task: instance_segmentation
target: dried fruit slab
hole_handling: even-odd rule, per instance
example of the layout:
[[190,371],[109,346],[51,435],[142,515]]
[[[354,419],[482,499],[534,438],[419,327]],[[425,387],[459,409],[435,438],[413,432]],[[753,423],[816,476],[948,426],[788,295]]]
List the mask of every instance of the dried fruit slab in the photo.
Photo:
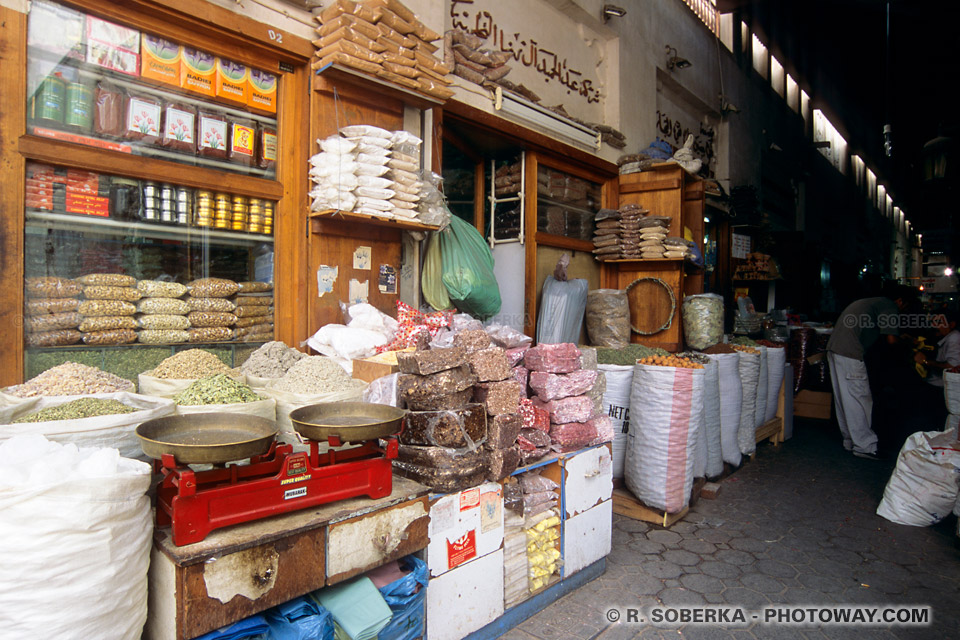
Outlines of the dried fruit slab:
[[540,371],[534,371],[530,373],[529,382],[530,387],[535,391],[538,398],[544,401],[548,401],[573,396],[583,395],[593,387],[598,376],[598,371],[592,370],[579,370],[568,374],[557,374]]
[[476,383],[476,378],[470,371],[468,366],[464,365],[459,367],[424,376],[412,374],[400,374],[398,382],[401,393],[406,400],[415,400],[422,397],[448,394],[464,390]]
[[516,413],[521,395],[520,384],[514,380],[507,380],[503,381],[478,383],[474,389],[474,400],[485,405],[486,410],[489,415],[499,415]]
[[486,449],[502,449],[514,445],[523,425],[523,420],[519,414],[507,414],[494,416],[488,421],[487,438],[485,444]]
[[517,380],[521,385],[521,394],[524,398],[528,397],[528,392],[529,370],[521,366],[511,369],[514,379]]
[[426,350],[419,350],[411,352],[397,352],[396,357],[401,372],[407,374],[427,375],[459,367],[465,363],[465,350],[461,347],[451,347]]
[[399,437],[400,443],[404,445],[424,445],[442,447],[463,448],[481,444],[487,438],[487,417],[484,407],[479,404],[469,404],[460,409],[435,411],[419,411],[409,412],[406,417],[406,425]]
[[511,369],[507,358],[502,348],[494,346],[468,353],[467,360],[472,371],[477,377],[480,382],[499,381],[511,377]]
[[521,462],[521,466],[525,466],[538,460],[550,453],[549,447],[539,447],[529,451],[523,450],[520,451]]
[[480,329],[462,331],[454,336],[454,346],[462,347],[468,352],[484,349],[491,345],[491,339],[485,330]]
[[394,461],[393,470],[396,474],[413,480],[429,487],[435,491],[447,493],[454,492],[478,485],[485,479],[486,470],[483,464],[479,464],[476,469],[464,471],[445,469],[436,469],[406,462]]
[[529,346],[523,346],[505,350],[505,355],[507,356],[508,362],[511,367],[515,367],[521,363],[522,363],[525,353],[529,350]]
[[558,424],[573,422],[584,422],[593,417],[593,400],[587,396],[580,395],[545,402],[537,398],[532,399],[535,408],[543,409],[549,413],[551,423]]
[[498,481],[509,476],[518,468],[520,461],[520,452],[514,447],[489,450],[484,452],[484,458],[488,481]]
[[473,388],[468,388],[464,390],[448,394],[429,395],[406,399],[407,406],[410,410],[417,411],[427,411],[450,410],[459,409],[473,401]]
[[589,420],[585,422],[576,422],[561,424],[555,424],[551,427],[549,436],[553,444],[560,447],[560,451],[569,451],[581,448],[590,444],[597,436],[597,428],[594,420]]
[[401,444],[398,449],[398,461],[434,469],[455,471],[461,473],[474,471],[483,464],[483,452],[479,448],[473,451],[442,447],[405,445]]
[[547,447],[552,443],[550,435],[543,431],[535,429],[522,429],[517,439],[517,443],[521,450],[530,451],[540,447]]
[[597,370],[598,366],[597,349],[593,347],[580,348],[581,356],[581,369]]
[[532,371],[542,371],[554,373],[568,373],[580,369],[580,351],[573,343],[561,343],[559,344],[545,344],[529,349],[524,356],[524,366]]

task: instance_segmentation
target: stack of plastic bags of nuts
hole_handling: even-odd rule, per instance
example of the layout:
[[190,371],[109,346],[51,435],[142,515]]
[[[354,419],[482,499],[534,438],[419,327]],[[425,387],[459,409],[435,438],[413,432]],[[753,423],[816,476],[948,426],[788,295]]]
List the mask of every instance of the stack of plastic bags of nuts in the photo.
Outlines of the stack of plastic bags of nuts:
[[239,285],[235,281],[218,278],[203,278],[188,283],[189,295],[186,301],[190,311],[187,317],[192,327],[188,330],[189,342],[211,342],[232,340],[234,336],[233,327],[237,322],[236,304],[228,299],[239,291]]
[[25,304],[25,342],[28,347],[61,346],[75,344],[81,340],[81,334],[77,329],[83,318],[78,312],[83,286],[73,281],[56,277],[33,277],[25,279],[25,291],[27,298]]
[[137,339],[135,314],[136,310],[135,304],[141,297],[135,278],[122,274],[96,273],[82,276],[74,281],[83,285],[83,300],[79,306],[79,313],[84,317],[79,326],[83,342],[88,345],[115,345],[132,343]]
[[180,299],[187,291],[187,286],[178,283],[152,280],[141,280],[136,283],[142,299],[137,303],[138,342],[149,344],[170,344],[189,342],[190,335],[187,331],[191,325],[187,315],[190,311],[190,307],[185,301]]

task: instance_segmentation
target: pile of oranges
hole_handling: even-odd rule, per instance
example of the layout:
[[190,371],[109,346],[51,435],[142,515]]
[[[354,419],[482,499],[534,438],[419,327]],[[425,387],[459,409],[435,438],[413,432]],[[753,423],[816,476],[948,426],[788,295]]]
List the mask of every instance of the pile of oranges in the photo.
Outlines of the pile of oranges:
[[732,344],[732,348],[740,352],[752,354],[756,355],[762,352],[758,349],[744,345],[740,345]]
[[643,358],[638,360],[637,363],[646,365],[663,366],[692,369],[703,369],[704,366],[687,358],[670,355],[671,356],[663,356],[657,355]]

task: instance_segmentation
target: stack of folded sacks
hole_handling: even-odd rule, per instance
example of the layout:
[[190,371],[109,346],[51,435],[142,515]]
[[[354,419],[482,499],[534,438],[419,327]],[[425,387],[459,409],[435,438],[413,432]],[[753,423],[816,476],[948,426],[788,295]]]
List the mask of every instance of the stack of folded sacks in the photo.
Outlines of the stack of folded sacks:
[[530,371],[530,388],[537,394],[532,400],[534,407],[544,410],[549,414],[549,444],[554,451],[568,452],[599,442],[607,441],[612,436],[609,416],[597,414],[594,398],[587,394],[595,387],[599,371],[582,368],[581,352],[573,343],[539,345],[527,351],[524,358],[525,365]]
[[389,171],[387,175],[392,182],[391,189],[395,192],[390,201],[393,206],[392,212],[395,217],[402,218],[413,218],[418,217],[421,192],[423,185],[420,176],[421,152],[422,140],[406,131],[397,131],[392,133],[389,158],[387,162]]
[[339,133],[347,140],[355,144],[357,186],[352,190],[357,199],[353,212],[383,217],[393,217],[394,204],[390,201],[395,195],[393,181],[385,176],[390,170],[389,166],[393,132],[369,125],[354,125],[341,128]]
[[505,64],[509,59],[509,54],[482,48],[483,40],[474,34],[459,30],[449,30],[444,35],[444,62],[446,66],[452,68],[454,74],[480,85],[490,82],[495,83],[502,80],[510,71],[510,67]]
[[353,211],[357,204],[357,199],[353,192],[359,185],[357,155],[357,142],[334,135],[318,142],[323,150],[311,158],[309,175],[314,187],[309,193],[312,200],[311,211],[337,210]]
[[644,250],[641,245],[640,220],[647,211],[635,204],[623,205],[619,210],[619,236],[621,252],[620,257],[626,259],[635,259],[642,258]]
[[639,238],[638,242],[641,259],[661,259],[665,257],[665,250],[664,241],[669,230],[671,219],[665,216],[647,216],[639,220]]
[[439,48],[432,43],[442,37],[427,27],[400,0],[367,0],[361,3],[350,0],[337,0],[316,14],[321,26],[316,29],[319,37],[314,43],[318,50],[319,60],[313,63],[314,69],[336,63],[365,72],[439,100],[447,100],[454,92],[448,88],[450,69],[434,56]]
[[663,257],[671,259],[685,259],[694,257],[689,242],[683,238],[675,237],[668,237],[663,240],[665,252]]
[[598,260],[612,260],[621,258],[620,235],[620,215],[619,211],[608,209],[602,209],[596,214],[593,240],[594,246],[593,252]]
[[522,173],[520,161],[496,169],[494,185],[495,191],[495,197],[500,198],[515,195],[522,189],[521,178]]
[[399,437],[400,445],[394,468],[396,473],[426,485],[437,491],[452,492],[480,484],[487,475],[485,459],[488,423],[485,407],[473,401],[473,388],[477,378],[470,370],[463,347],[455,346],[450,348],[419,349],[411,352],[397,352],[397,360],[401,373],[398,380],[401,397],[410,410],[406,417],[406,425]]

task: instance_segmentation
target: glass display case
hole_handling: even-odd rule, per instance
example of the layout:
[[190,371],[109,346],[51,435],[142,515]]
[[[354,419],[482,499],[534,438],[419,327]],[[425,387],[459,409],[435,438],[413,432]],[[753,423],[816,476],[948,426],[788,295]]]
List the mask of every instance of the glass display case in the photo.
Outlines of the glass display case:
[[[276,180],[279,150],[277,118],[278,75],[139,30],[47,0],[34,0],[28,19],[26,145],[36,159],[26,161],[24,225],[25,374],[67,359],[108,363],[158,357],[184,345],[223,343],[221,357],[233,361],[237,345],[273,340],[274,216],[283,188]],[[141,349],[137,356],[122,351]]]
[[547,166],[539,163],[537,170],[537,231],[548,234],[577,240],[592,241],[595,217],[601,206],[602,185]]

